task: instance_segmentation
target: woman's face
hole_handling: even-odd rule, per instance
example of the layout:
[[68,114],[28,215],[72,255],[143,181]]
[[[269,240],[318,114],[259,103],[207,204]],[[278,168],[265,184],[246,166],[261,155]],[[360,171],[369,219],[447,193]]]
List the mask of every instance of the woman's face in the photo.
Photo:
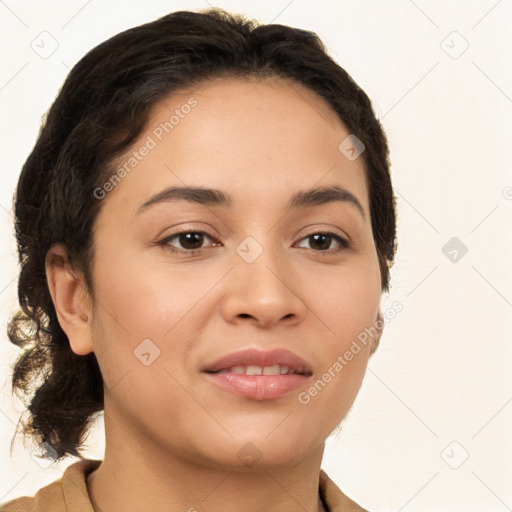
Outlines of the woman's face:
[[116,176],[95,193],[103,203],[94,228],[95,257],[93,271],[95,290],[91,342],[106,384],[105,415],[108,428],[135,452],[156,448],[194,462],[214,466],[288,465],[320,453],[325,439],[350,409],[361,383],[370,353],[372,339],[361,335],[377,322],[381,292],[378,260],[373,239],[363,161],[346,128],[322,99],[302,86],[276,79],[259,81],[217,80],[182,94],[174,94],[156,106],[142,135],[116,166]]

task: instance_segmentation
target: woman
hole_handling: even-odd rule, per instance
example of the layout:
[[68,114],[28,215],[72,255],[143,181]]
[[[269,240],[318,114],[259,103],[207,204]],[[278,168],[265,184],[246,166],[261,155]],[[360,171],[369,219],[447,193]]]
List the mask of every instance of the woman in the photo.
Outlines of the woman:
[[19,282],[20,312],[10,320],[9,339],[25,349],[14,367],[13,385],[29,402],[23,430],[53,459],[78,455],[92,418],[104,410],[106,440],[104,461],[80,460],[67,469],[62,480],[40,490],[35,498],[21,498],[4,505],[2,511],[101,511],[162,510],[329,511],[364,510],[336,487],[320,468],[325,440],[348,413],[359,389],[369,358],[378,345],[384,323],[379,307],[381,293],[388,290],[389,270],[395,254],[395,211],[385,136],[367,97],[346,72],[329,58],[316,34],[278,25],[260,25],[215,9],[204,13],[178,12],[113,37],[88,53],[72,70],[49,113],[38,140],[23,169],[15,198],[16,230],[21,267]]

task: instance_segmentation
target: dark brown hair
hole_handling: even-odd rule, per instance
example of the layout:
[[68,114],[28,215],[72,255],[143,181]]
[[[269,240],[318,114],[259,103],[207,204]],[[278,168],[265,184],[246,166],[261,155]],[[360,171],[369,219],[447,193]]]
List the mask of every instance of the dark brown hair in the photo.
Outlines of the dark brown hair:
[[114,159],[128,149],[144,128],[151,108],[164,97],[182,88],[219,77],[282,77],[302,84],[326,100],[352,133],[365,144],[364,160],[369,193],[371,221],[382,278],[382,291],[388,291],[389,269],[395,254],[395,202],[390,180],[387,142],[379,121],[375,117],[369,98],[344,70],[329,57],[317,35],[312,32],[275,24],[261,25],[218,9],[202,12],[175,12],[155,21],[120,33],[90,51],[73,68],[48,113],[34,148],[23,167],[14,199],[16,237],[21,268],[18,286],[20,308],[9,321],[8,334],[10,341],[24,349],[14,366],[13,389],[24,397],[28,410],[21,422],[23,432],[47,448],[47,456],[78,455],[92,417],[103,409],[103,382],[95,355],[79,356],[71,351],[67,337],[59,325],[46,280],[45,257],[52,244],[62,243],[67,246],[71,263],[82,272],[89,290],[94,297],[91,274],[94,255],[92,228],[101,204],[92,192],[112,175]]

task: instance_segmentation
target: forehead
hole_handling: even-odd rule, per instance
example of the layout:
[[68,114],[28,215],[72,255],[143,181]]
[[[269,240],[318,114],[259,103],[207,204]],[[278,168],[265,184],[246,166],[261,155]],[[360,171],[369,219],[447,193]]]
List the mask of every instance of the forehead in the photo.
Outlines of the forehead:
[[238,195],[261,200],[276,201],[283,200],[298,190],[315,186],[336,184],[344,186],[357,196],[367,210],[368,203],[363,159],[349,160],[338,147],[351,133],[324,99],[301,84],[277,78],[260,79],[219,79],[171,94],[153,107],[143,132],[127,153],[116,161],[114,169],[126,168],[123,179],[108,196],[108,202],[121,201],[132,210],[146,197],[170,185],[188,185],[208,187],[225,190],[236,200]]

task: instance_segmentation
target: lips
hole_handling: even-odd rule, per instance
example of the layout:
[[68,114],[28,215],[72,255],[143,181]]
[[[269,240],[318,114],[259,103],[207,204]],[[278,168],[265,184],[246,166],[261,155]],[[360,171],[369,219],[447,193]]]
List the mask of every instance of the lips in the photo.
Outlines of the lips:
[[313,373],[310,365],[304,360],[295,354],[287,350],[279,349],[268,351],[261,351],[253,349],[247,349],[227,355],[208,365],[202,370],[205,375],[212,383],[226,391],[257,401],[276,399],[287,395],[305,385]]
[[205,368],[203,371],[210,373],[215,373],[224,372],[228,370],[242,367],[243,368],[258,367],[263,369],[275,367],[286,368],[286,373],[294,373],[307,375],[311,375],[312,371],[309,364],[304,360],[295,354],[287,350],[281,349],[276,349],[269,351],[261,351],[253,349],[249,349],[229,354],[221,358]]
[[276,375],[299,374],[303,373],[300,369],[298,370],[289,367],[285,365],[276,364],[272,366],[263,366],[265,367],[254,365],[238,365],[230,368],[226,368],[214,373],[222,374],[225,373],[241,374],[250,375]]

